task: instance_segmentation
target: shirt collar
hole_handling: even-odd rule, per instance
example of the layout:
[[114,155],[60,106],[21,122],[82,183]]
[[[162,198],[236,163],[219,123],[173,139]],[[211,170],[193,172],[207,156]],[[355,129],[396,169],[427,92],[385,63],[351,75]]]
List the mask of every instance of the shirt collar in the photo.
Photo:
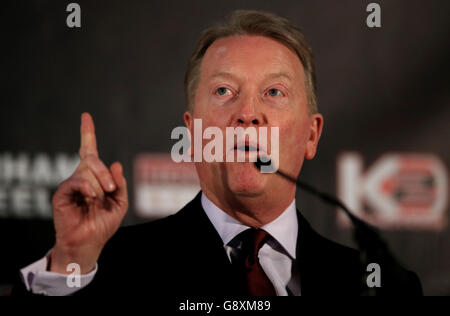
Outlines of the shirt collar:
[[[295,200],[295,198],[292,202],[280,216],[271,222],[260,228],[269,233],[288,253],[294,260],[296,257],[296,249],[298,230],[298,223]],[[220,236],[224,244],[226,245],[237,235],[250,227],[241,223],[223,211],[207,198],[205,194],[202,191],[201,200],[202,206],[206,214]]]

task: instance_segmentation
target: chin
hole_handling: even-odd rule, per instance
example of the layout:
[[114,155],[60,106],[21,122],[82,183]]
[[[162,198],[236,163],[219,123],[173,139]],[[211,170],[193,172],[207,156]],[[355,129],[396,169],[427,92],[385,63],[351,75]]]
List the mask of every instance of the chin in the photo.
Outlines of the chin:
[[226,169],[227,171],[227,180],[229,189],[236,195],[251,196],[256,196],[261,195],[265,191],[267,179],[267,175],[262,174],[254,167],[253,163],[229,163]]

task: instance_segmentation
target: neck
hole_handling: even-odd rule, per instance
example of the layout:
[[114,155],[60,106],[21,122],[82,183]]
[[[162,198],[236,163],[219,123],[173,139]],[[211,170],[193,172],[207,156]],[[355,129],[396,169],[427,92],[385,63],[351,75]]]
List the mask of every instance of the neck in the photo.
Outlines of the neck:
[[274,200],[274,195],[270,193],[265,193],[255,196],[243,195],[235,194],[231,192],[223,193],[217,193],[209,190],[201,185],[204,194],[216,205],[223,211],[246,226],[255,228],[259,228],[271,222],[280,216],[294,200],[295,194],[295,189],[280,196],[278,196]]

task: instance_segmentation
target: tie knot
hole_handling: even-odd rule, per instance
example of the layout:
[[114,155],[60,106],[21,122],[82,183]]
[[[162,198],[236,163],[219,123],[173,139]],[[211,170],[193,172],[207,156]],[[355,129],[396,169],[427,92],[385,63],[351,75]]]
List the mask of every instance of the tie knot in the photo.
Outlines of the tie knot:
[[256,258],[261,248],[267,241],[270,237],[269,233],[261,229],[250,228],[245,231],[241,234],[242,246],[242,250],[248,255],[252,258]]
[[259,261],[258,255],[259,251],[268,240],[271,237],[269,233],[261,229],[255,229],[251,228],[246,230],[237,236],[235,238],[241,242],[240,253],[237,257],[236,264],[237,271],[242,276],[248,294],[252,296],[275,296],[276,292],[271,282],[265,273]]

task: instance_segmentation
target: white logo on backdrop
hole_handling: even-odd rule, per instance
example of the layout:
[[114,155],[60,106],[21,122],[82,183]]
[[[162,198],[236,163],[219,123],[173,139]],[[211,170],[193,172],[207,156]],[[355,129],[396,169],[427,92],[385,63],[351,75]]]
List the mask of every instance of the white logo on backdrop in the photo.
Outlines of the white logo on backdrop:
[[68,178],[75,170],[79,162],[79,158],[77,154],[72,155],[61,153],[52,156],[46,153],[36,153],[38,154],[25,153],[13,154],[9,152],[0,153],[0,217],[21,218],[51,218],[52,214],[51,203],[51,196],[61,182]]
[[[371,166],[363,171],[363,159],[359,153],[344,153],[338,158],[337,171],[337,185],[339,198],[358,216],[377,226],[388,228],[408,227],[437,230],[444,229],[447,223],[445,216],[448,198],[448,174],[445,166],[439,158],[430,154],[386,154],[382,156]],[[345,225],[349,224],[346,217],[339,214],[339,222]]]

